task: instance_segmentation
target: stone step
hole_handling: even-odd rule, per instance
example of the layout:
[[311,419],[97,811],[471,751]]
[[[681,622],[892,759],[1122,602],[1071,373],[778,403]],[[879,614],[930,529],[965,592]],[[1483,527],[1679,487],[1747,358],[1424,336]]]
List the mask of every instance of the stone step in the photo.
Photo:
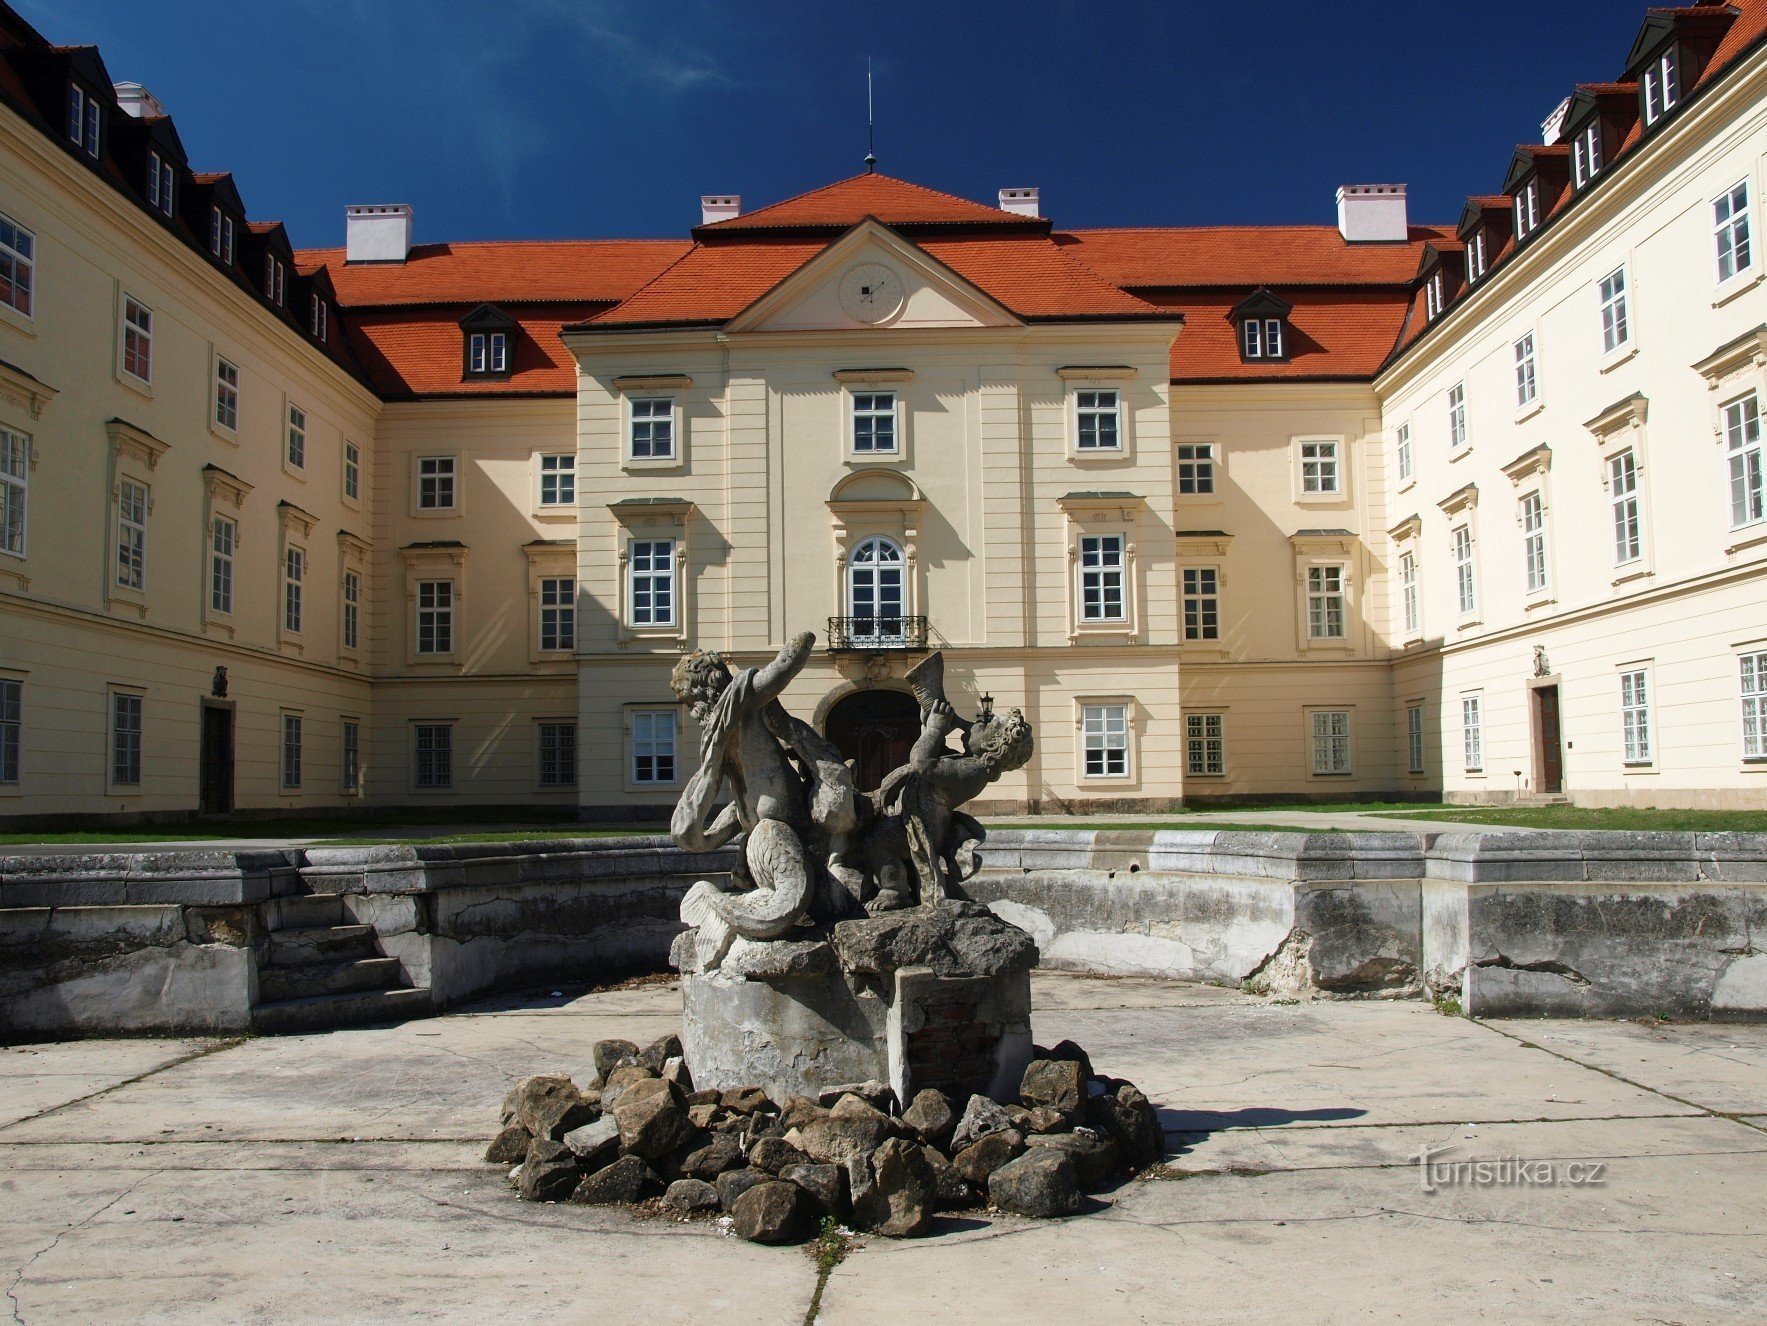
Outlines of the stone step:
[[369,924],[277,930],[269,935],[268,966],[292,966],[330,960],[338,962],[377,956],[374,928]]
[[432,1011],[429,988],[405,988],[325,995],[261,1004],[253,1010],[253,1030],[260,1034],[292,1034],[343,1027],[393,1023],[429,1015]]
[[400,985],[404,971],[398,959],[390,957],[373,957],[344,962],[329,961],[285,966],[266,966],[259,973],[260,1003],[272,1003],[331,994],[393,989]]
[[295,929],[329,928],[348,923],[351,919],[345,911],[342,895],[321,893],[284,897],[273,900],[266,910],[270,929],[276,931]]

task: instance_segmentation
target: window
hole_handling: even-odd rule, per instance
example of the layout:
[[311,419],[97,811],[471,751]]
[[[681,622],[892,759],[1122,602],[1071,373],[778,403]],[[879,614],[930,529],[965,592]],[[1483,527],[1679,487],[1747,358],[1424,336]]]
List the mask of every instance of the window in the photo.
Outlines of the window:
[[274,304],[283,305],[285,298],[285,268],[280,259],[273,254],[267,254],[265,272],[265,294]]
[[1601,121],[1595,117],[1573,137],[1573,167],[1575,184],[1580,189],[1589,184],[1599,172],[1603,164]]
[[1216,714],[1191,714],[1186,716],[1186,771],[1189,776],[1223,776],[1225,772],[1224,761],[1224,715]]
[[1301,441],[1300,450],[1302,493],[1309,495],[1333,495],[1341,492],[1338,443],[1330,440]]
[[1445,280],[1442,271],[1438,268],[1426,279],[1425,288],[1426,318],[1433,319],[1441,314],[1445,306]]
[[420,654],[443,655],[453,653],[453,638],[454,584],[452,580],[418,581],[416,633],[416,652]]
[[1723,412],[1729,475],[1731,524],[1733,528],[1761,521],[1767,514],[1764,504],[1764,464],[1759,398],[1753,392],[1725,405]]
[[343,720],[340,757],[342,789],[345,793],[359,792],[361,787],[360,736],[359,724],[352,720]]
[[1407,706],[1407,771],[1416,775],[1425,772],[1425,752],[1424,711],[1421,705]]
[[233,217],[222,210],[219,206],[211,207],[209,245],[212,255],[228,266],[233,266],[235,254],[235,223]]
[[1474,548],[1470,527],[1461,524],[1452,530],[1452,548],[1458,611],[1463,617],[1476,611],[1476,586],[1474,568]]
[[120,484],[117,511],[117,556],[116,583],[123,588],[139,591],[145,588],[145,561],[146,523],[149,499],[147,487],[125,479]]
[[1750,224],[1748,182],[1745,178],[1713,203],[1717,262],[1717,279],[1722,284],[1753,266]]
[[1451,455],[1457,454],[1469,445],[1469,436],[1464,382],[1453,385],[1448,394],[1448,416],[1450,449]]
[[1076,428],[1076,448],[1081,451],[1120,450],[1120,394],[1114,389],[1078,390],[1075,394]]
[[304,577],[306,566],[306,555],[304,550],[296,547],[288,547],[285,552],[284,587],[284,628],[287,632],[299,634],[302,630]]
[[1416,557],[1413,553],[1407,552],[1400,555],[1400,576],[1402,599],[1403,626],[1407,635],[1419,633],[1420,628],[1419,604]]
[[1083,621],[1121,621],[1127,619],[1124,589],[1124,563],[1125,541],[1121,534],[1080,537],[1080,567],[1081,617]]
[[1541,493],[1533,492],[1522,497],[1519,504],[1519,514],[1524,547],[1525,577],[1525,591],[1530,594],[1541,592],[1547,588],[1545,513]]
[[1539,185],[1537,179],[1531,177],[1515,196],[1513,203],[1516,237],[1519,242],[1531,234],[1540,225],[1539,196]]
[[1625,268],[1620,268],[1601,280],[1599,287],[1603,348],[1604,353],[1613,353],[1629,340]]
[[111,698],[111,781],[114,785],[131,786],[140,784],[142,775],[143,697],[137,693],[113,692]]
[[310,331],[315,338],[323,342],[328,339],[328,304],[321,295],[315,293],[311,296],[310,319]]
[[1218,572],[1215,567],[1185,568],[1182,573],[1183,595],[1183,621],[1184,639],[1192,641],[1219,640],[1219,615]]
[[630,599],[633,625],[662,627],[675,625],[675,543],[670,540],[633,540],[630,545]]
[[494,332],[474,332],[469,334],[468,351],[468,373],[475,375],[495,376],[508,373],[508,333],[500,331]]
[[1464,772],[1483,772],[1482,720],[1482,695],[1462,696],[1463,766]]
[[569,651],[575,648],[574,627],[575,584],[574,578],[549,578],[540,580],[540,631],[539,648],[544,651]]
[[1350,713],[1342,710],[1315,710],[1310,714],[1312,768],[1314,775],[1343,775],[1351,773]]
[[290,404],[288,408],[287,433],[287,461],[290,466],[296,468],[304,468],[306,444],[306,418],[304,410]]
[[1215,493],[1215,469],[1213,444],[1179,444],[1177,448],[1177,470],[1178,492],[1182,495],[1207,495]]
[[1767,651],[1740,655],[1740,688],[1742,711],[1743,756],[1747,759],[1767,759]]
[[1651,733],[1647,670],[1639,669],[1620,673],[1623,762],[1627,764],[1647,764],[1652,760]]
[[1245,358],[1249,360],[1258,359],[1281,359],[1284,355],[1283,321],[1277,318],[1253,318],[1245,318],[1242,323],[1242,344]]
[[214,418],[217,426],[230,431],[237,431],[240,395],[240,375],[237,367],[224,359],[218,358],[216,364]]
[[416,724],[414,728],[414,784],[416,788],[426,790],[445,790],[452,787],[452,724]]
[[31,442],[30,436],[0,427],[0,552],[19,557],[25,556],[29,461]]
[[1483,276],[1487,269],[1487,237],[1482,229],[1475,232],[1466,242],[1466,257],[1467,275],[1469,284],[1475,282]]
[[1522,410],[1537,400],[1537,372],[1534,334],[1530,332],[1514,343],[1514,360],[1517,407]]
[[282,714],[281,787],[285,790],[299,789],[302,781],[302,751],[303,721],[301,716],[292,714]]
[[539,761],[538,780],[542,787],[567,787],[576,785],[576,725],[572,723],[541,723],[539,727]]
[[674,710],[634,711],[631,715],[631,781],[636,784],[667,784],[675,781],[677,715]]
[[361,490],[361,453],[358,445],[346,440],[343,445],[343,496],[348,500],[354,502],[360,500]]
[[238,526],[233,520],[217,516],[212,522],[210,572],[210,610],[217,613],[230,614],[233,608],[234,562],[238,539]]
[[20,763],[22,727],[22,683],[15,679],[0,679],[0,784],[17,784],[20,780]]
[[1124,703],[1084,705],[1082,709],[1082,739],[1084,776],[1089,777],[1126,777],[1128,773],[1128,709]]
[[854,453],[869,454],[894,454],[897,450],[896,396],[894,392],[861,392],[852,394],[852,445]]
[[1347,628],[1343,574],[1344,568],[1339,565],[1316,565],[1307,568],[1307,617],[1309,638],[1318,640],[1345,639]]
[[544,455],[540,457],[540,504],[545,507],[569,507],[575,504],[575,453],[569,454]]
[[174,191],[175,173],[173,165],[167,161],[156,151],[150,151],[148,157],[147,177],[146,181],[149,204],[168,218],[174,213]]
[[132,297],[125,296],[123,339],[123,368],[126,373],[144,383],[151,383],[152,367],[152,336],[153,316],[151,311]]
[[342,618],[341,641],[343,648],[352,650],[359,649],[360,608],[361,598],[361,575],[355,571],[344,571],[342,579]]
[[904,558],[896,543],[884,538],[865,539],[852,553],[847,566],[847,602],[849,617],[849,641],[856,644],[898,642],[904,635]]
[[674,433],[674,402],[672,398],[634,398],[629,402],[630,416],[630,455],[632,459],[671,459],[675,456]]
[[1645,125],[1653,126],[1678,104],[1680,96],[1677,48],[1671,43],[1643,72],[1641,92]]
[[1400,482],[1410,481],[1413,477],[1413,456],[1410,425],[1406,422],[1399,425],[1396,431],[1395,438],[1396,467]]
[[70,140],[95,160],[100,154],[100,136],[101,110],[99,102],[78,84],[70,82],[69,89],[67,130]]
[[423,457],[418,460],[418,509],[423,510],[451,510],[456,505],[456,461],[453,456],[441,457]]
[[1617,566],[1638,560],[1642,554],[1642,542],[1637,462],[1633,451],[1627,450],[1614,455],[1608,462],[1609,491],[1612,512],[1614,557]]
[[35,234],[0,213],[0,302],[27,317],[33,316]]

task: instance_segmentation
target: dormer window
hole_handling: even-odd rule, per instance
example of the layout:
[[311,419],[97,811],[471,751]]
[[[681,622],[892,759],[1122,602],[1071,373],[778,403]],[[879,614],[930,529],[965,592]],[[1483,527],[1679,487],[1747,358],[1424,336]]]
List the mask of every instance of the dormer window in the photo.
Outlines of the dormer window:
[[273,254],[267,254],[265,272],[265,296],[280,307],[285,301],[285,267],[281,260]]
[[1540,225],[1539,186],[1538,178],[1530,178],[1515,195],[1513,204],[1516,236],[1518,243],[1530,236]]
[[228,266],[233,266],[235,249],[235,224],[233,218],[222,210],[219,206],[211,207],[209,247],[212,255]]
[[1680,92],[1678,47],[1671,42],[1644,69],[1639,83],[1644,123],[1652,127],[1679,104]]
[[1596,117],[1576,132],[1572,142],[1574,180],[1577,188],[1586,187],[1595,177],[1603,166],[1602,143],[1602,126],[1600,118]]
[[173,165],[163,158],[158,151],[150,151],[148,155],[147,178],[147,193],[149,205],[169,218],[173,215],[175,174]]
[[507,378],[511,371],[511,355],[516,327],[514,320],[493,305],[483,305],[461,320],[464,378]]
[[1242,324],[1242,341],[1245,358],[1249,360],[1262,359],[1281,359],[1284,355],[1283,320],[1276,318],[1246,318]]
[[1289,331],[1286,324],[1292,306],[1266,288],[1259,288],[1233,309],[1231,316],[1237,321],[1242,359],[1246,362],[1282,361],[1288,358]]
[[327,341],[328,327],[328,304],[321,294],[315,293],[311,296],[310,327],[312,336],[322,342]]
[[101,112],[99,102],[77,83],[70,82],[68,89],[68,119],[67,130],[69,139],[95,160],[100,156],[100,138]]
[[1432,320],[1439,316],[1445,308],[1445,279],[1441,268],[1436,268],[1427,279],[1425,285],[1426,317]]
[[1478,280],[1484,275],[1488,267],[1487,244],[1487,236],[1483,230],[1479,230],[1470,237],[1466,244],[1467,277],[1469,284]]

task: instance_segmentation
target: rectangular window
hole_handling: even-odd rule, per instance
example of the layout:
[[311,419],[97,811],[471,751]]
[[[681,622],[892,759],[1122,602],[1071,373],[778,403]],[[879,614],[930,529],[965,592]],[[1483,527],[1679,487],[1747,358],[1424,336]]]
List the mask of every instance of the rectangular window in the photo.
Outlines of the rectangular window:
[[1283,336],[1281,319],[1245,318],[1242,324],[1242,342],[1244,359],[1280,359],[1283,354]]
[[273,302],[280,306],[285,302],[285,266],[274,254],[267,254],[266,259],[265,284],[265,294]]
[[1530,178],[1515,196],[1513,206],[1517,241],[1524,239],[1536,229],[1540,223],[1539,200],[1539,187],[1537,179]]
[[1464,382],[1453,385],[1448,394],[1448,414],[1450,449],[1452,455],[1457,454],[1467,446],[1469,437]]
[[418,462],[418,509],[423,510],[446,510],[455,508],[456,494],[456,461],[453,456],[420,458]]
[[577,782],[576,763],[576,725],[572,723],[541,723],[539,727],[539,782],[541,786],[554,787],[575,786]]
[[1426,317],[1432,319],[1440,315],[1445,307],[1445,283],[1443,273],[1438,269],[1431,274],[1425,283]]
[[299,789],[302,781],[302,753],[303,721],[301,716],[290,714],[282,714],[281,787],[286,790]]
[[1121,621],[1126,619],[1124,571],[1125,539],[1120,534],[1080,537],[1080,568],[1081,618],[1085,621]]
[[31,438],[27,435],[0,427],[0,552],[23,558],[26,550],[27,500]]
[[1207,495],[1215,493],[1215,469],[1213,444],[1179,444],[1177,448],[1177,469],[1178,491],[1181,495]]
[[855,453],[872,454],[882,453],[891,454],[897,452],[897,398],[894,392],[867,392],[852,394],[852,445]]
[[143,696],[135,693],[113,692],[111,698],[111,781],[114,785],[131,786],[140,784],[142,776],[143,718]]
[[574,625],[575,581],[571,578],[541,578],[540,593],[539,648],[543,651],[569,651],[575,648]]
[[1534,334],[1530,331],[1514,343],[1514,359],[1517,408],[1525,408],[1537,399],[1537,377]]
[[94,159],[100,157],[100,137],[101,109],[98,100],[89,94],[80,85],[70,82],[68,106],[68,137]]
[[1421,705],[1407,706],[1407,772],[1415,774],[1425,773],[1425,752],[1424,711]]
[[1614,455],[1607,463],[1612,516],[1614,559],[1617,566],[1638,560],[1642,554],[1642,536],[1638,473],[1635,455],[1630,449]]
[[1764,458],[1758,394],[1751,393],[1725,405],[1723,413],[1729,479],[1731,524],[1733,528],[1761,521],[1767,514],[1764,502]]
[[1084,772],[1086,777],[1126,777],[1128,773],[1128,712],[1126,704],[1083,705],[1082,710],[1082,725]]
[[212,524],[211,544],[210,608],[214,613],[231,614],[233,607],[234,563],[239,529],[235,521],[222,517],[215,517]]
[[1395,435],[1396,466],[1399,480],[1403,482],[1411,481],[1413,474],[1413,456],[1410,425],[1406,422],[1399,425]]
[[477,375],[498,375],[508,372],[507,332],[474,332],[469,335],[468,354],[468,372]]
[[151,311],[132,297],[125,296],[122,367],[126,373],[144,383],[152,382],[152,335],[153,316]]
[[1647,764],[1652,760],[1651,729],[1647,671],[1641,669],[1620,673],[1623,761],[1627,764]]
[[1339,775],[1352,773],[1349,711],[1319,711],[1310,714],[1312,767],[1314,775]]
[[302,630],[304,577],[307,556],[302,548],[290,547],[285,550],[284,587],[285,600],[284,609],[284,627],[287,632],[299,634]]
[[139,591],[145,588],[145,561],[146,525],[149,498],[147,488],[125,479],[120,485],[117,509],[117,556],[116,583],[123,588]]
[[322,342],[328,338],[328,306],[324,298],[316,293],[311,296],[310,321],[310,329],[313,336]]
[[1218,714],[1191,714],[1186,716],[1186,772],[1192,776],[1223,776],[1225,772],[1224,763],[1224,715]]
[[359,723],[352,720],[343,720],[340,756],[342,791],[346,793],[360,792],[361,782],[360,739]]
[[0,301],[26,317],[32,316],[33,306],[35,251],[35,234],[0,213]]
[[1544,505],[1539,491],[1523,495],[1518,506],[1524,547],[1525,579],[1525,591],[1530,594],[1541,592],[1547,588],[1546,538]]
[[452,724],[416,724],[414,728],[414,784],[418,789],[443,790],[451,788],[453,783],[452,740]]
[[1642,94],[1645,124],[1651,127],[1678,104],[1680,96],[1677,50],[1673,43],[1643,71]]
[[675,455],[674,430],[674,400],[670,398],[634,398],[629,401],[630,419],[629,449],[631,459],[672,459]]
[[230,431],[237,431],[240,395],[240,375],[237,367],[224,359],[217,358],[214,397],[214,416],[216,425]]
[[540,457],[540,505],[547,507],[569,507],[575,505],[575,454],[544,455]]
[[1186,568],[1182,571],[1184,634],[1186,640],[1198,641],[1219,639],[1219,615],[1218,572],[1215,567]]
[[1717,262],[1717,279],[1722,283],[1749,269],[1753,264],[1748,185],[1746,178],[1734,186],[1713,204]]
[[675,622],[675,543],[669,540],[634,540],[630,545],[630,597],[633,626],[673,626]]
[[1466,260],[1469,285],[1478,280],[1487,270],[1487,246],[1486,235],[1482,229],[1473,234],[1466,244]]
[[343,496],[350,501],[359,501],[361,493],[361,453],[358,444],[345,440],[343,447]]
[[1419,633],[1420,628],[1419,604],[1416,557],[1412,552],[1406,552],[1400,556],[1400,576],[1402,597],[1403,627],[1408,635]]
[[1076,432],[1076,448],[1083,451],[1120,450],[1120,394],[1114,389],[1099,390],[1083,390],[1075,392]]
[[361,575],[354,571],[345,571],[342,578],[342,647],[351,650],[359,649],[361,586]]
[[1626,274],[1623,266],[1601,280],[1599,287],[1603,350],[1606,354],[1614,352],[1629,341]]
[[450,580],[418,581],[416,633],[416,653],[421,654],[449,654],[453,652],[453,640],[454,582]]
[[234,261],[235,224],[232,216],[225,213],[219,206],[211,207],[209,244],[212,255],[230,267]]
[[1463,617],[1477,610],[1473,541],[1469,526],[1461,525],[1452,530],[1452,543],[1458,611]]
[[149,204],[169,218],[174,212],[174,194],[175,172],[173,165],[161,157],[157,151],[149,151],[146,183]]
[[1335,440],[1301,441],[1300,449],[1302,492],[1309,495],[1337,494],[1341,491],[1338,444]]
[[1767,651],[1740,655],[1740,690],[1742,710],[1743,757],[1749,759],[1767,759]]
[[1307,573],[1307,618],[1309,639],[1345,639],[1347,630],[1343,567],[1338,565],[1308,566]]
[[673,709],[631,712],[631,781],[635,784],[667,784],[676,781],[676,765],[677,714]]
[[16,679],[0,679],[0,784],[17,784],[20,780],[20,761],[22,742],[22,682]]
[[1590,121],[1573,139],[1573,161],[1576,186],[1582,189],[1598,174],[1602,166],[1602,135],[1601,122],[1599,117]]
[[1481,772],[1483,768],[1482,721],[1482,697],[1477,695],[1462,696],[1463,766],[1464,772]]
[[296,468],[304,468],[306,444],[306,418],[304,410],[290,404],[288,408],[287,435],[287,459],[290,466]]

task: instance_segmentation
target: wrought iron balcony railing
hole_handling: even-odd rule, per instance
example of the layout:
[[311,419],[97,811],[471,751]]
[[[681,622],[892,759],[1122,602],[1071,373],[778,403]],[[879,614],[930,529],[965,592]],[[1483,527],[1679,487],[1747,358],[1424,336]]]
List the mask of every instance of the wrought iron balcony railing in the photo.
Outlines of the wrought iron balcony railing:
[[919,651],[927,648],[928,624],[925,616],[878,616],[874,617],[836,617],[828,619],[827,648],[832,651]]

